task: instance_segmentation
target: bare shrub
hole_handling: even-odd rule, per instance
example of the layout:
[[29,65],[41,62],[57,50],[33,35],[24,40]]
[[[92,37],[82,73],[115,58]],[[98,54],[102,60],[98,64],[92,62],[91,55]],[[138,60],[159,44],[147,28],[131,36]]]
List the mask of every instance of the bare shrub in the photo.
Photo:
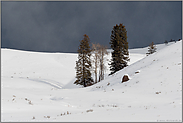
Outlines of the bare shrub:
[[85,112],[93,112],[93,109],[90,109]]

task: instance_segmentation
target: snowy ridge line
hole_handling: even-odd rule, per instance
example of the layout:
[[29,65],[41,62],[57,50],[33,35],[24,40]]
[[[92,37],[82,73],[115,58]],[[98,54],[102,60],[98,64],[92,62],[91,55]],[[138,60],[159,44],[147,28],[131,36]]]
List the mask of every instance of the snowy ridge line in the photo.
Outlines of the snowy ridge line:
[[58,89],[62,89],[62,86],[59,85],[55,83],[49,82],[51,81],[44,80],[32,79],[27,79],[29,80],[39,82],[45,83],[55,87]]
[[[36,79],[32,79],[28,78],[18,77],[22,79],[27,79],[31,81],[40,82],[51,85],[52,86],[57,88],[58,89],[62,89],[62,86],[58,84],[50,82],[50,81],[44,79],[42,80]],[[57,81],[57,83],[58,83],[58,82]]]

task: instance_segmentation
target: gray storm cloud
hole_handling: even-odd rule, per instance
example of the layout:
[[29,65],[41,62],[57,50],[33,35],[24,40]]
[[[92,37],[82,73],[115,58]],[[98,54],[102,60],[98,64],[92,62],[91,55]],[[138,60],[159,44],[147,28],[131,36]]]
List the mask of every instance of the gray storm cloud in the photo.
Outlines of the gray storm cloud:
[[63,52],[76,52],[79,44],[79,40],[82,40],[84,34],[89,35],[92,43],[96,42],[109,47],[110,36],[113,26],[117,24],[122,23],[126,26],[128,36],[129,48],[139,47],[143,47],[149,45],[152,41],[156,43],[162,43],[166,40],[174,39],[177,40],[182,37],[182,2],[111,2],[61,2],[63,1],[55,2],[6,2],[4,1],[1,3],[2,7],[2,16],[1,14],[2,24],[1,26],[2,30],[2,36],[1,47],[5,47],[10,48],[28,50],[39,51],[54,52],[58,51]]

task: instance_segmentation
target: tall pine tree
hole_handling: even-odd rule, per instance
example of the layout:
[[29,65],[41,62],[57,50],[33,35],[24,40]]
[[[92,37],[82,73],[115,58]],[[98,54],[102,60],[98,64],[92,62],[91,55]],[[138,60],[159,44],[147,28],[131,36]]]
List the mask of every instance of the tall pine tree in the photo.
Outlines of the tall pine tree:
[[111,73],[108,75],[111,75],[127,66],[127,62],[130,60],[129,57],[128,47],[127,36],[127,32],[125,26],[122,24],[117,25],[116,23],[116,26],[113,27],[113,29],[111,33],[112,33],[110,38],[111,38],[110,42],[112,50],[113,48],[111,63],[108,65],[110,65],[110,69]]
[[84,86],[85,87],[89,86],[93,84],[93,80],[91,76],[91,72],[90,71],[92,66],[90,57],[91,55],[91,50],[89,44],[90,40],[88,36],[88,35],[85,34],[83,40],[80,41],[80,44],[78,50],[78,61],[76,61],[76,68],[75,66],[76,72],[76,82],[75,80],[74,84],[79,84]]

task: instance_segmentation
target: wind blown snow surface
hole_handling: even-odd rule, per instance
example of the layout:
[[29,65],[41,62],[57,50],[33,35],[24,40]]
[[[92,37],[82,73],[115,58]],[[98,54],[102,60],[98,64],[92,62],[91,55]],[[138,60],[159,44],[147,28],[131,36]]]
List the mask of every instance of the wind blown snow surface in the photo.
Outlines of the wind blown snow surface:
[[[106,76],[105,80],[92,86],[84,88],[74,85],[73,83],[75,79],[75,62],[77,59],[77,54],[61,53],[45,53],[31,52],[8,49],[1,49],[1,121],[8,121],[23,122],[28,121],[32,122],[57,121],[92,122],[99,121],[108,122],[155,122],[159,121],[168,122],[182,122],[182,41],[178,41],[175,43],[169,43],[168,45],[162,44],[157,45],[157,52],[146,57],[147,48],[129,49],[131,62],[130,60],[129,66],[118,72],[110,76]],[[123,75],[127,74],[131,79],[125,83],[121,83]],[[109,68],[106,71],[106,75],[110,73]],[[108,57],[110,60],[110,53]]]

